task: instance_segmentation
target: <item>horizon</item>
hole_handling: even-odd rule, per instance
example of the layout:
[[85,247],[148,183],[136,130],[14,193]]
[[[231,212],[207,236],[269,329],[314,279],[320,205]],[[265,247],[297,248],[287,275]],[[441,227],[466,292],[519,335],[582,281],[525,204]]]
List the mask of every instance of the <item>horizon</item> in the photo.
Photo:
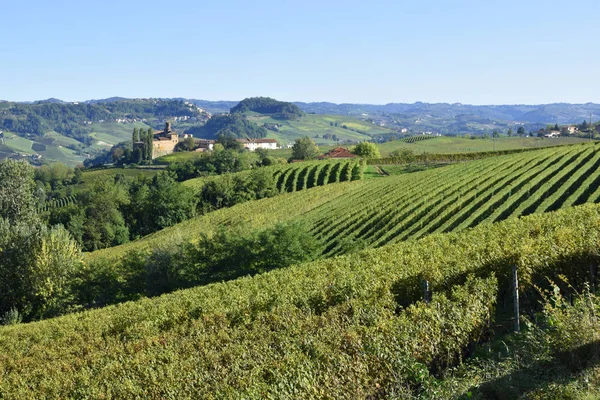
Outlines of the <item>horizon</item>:
[[[541,103],[534,104],[532,103],[507,103],[485,104],[478,104],[459,102],[430,102],[426,101],[402,102],[377,103],[355,102],[338,103],[324,100],[310,101],[284,100],[274,99],[280,101],[284,101],[292,103],[317,104],[322,103],[337,105],[357,105],[384,106],[398,104],[414,105],[415,104],[425,104],[434,105],[439,104],[458,105],[482,107],[507,106],[535,106],[558,105],[562,104],[569,105],[600,105],[600,103],[593,102],[577,103],[563,102]],[[12,100],[0,99],[0,102],[20,103],[27,104],[48,102],[52,100],[70,104],[109,100],[114,98],[118,99],[113,101],[134,100],[173,100],[178,99],[183,100],[204,101],[217,103],[220,102],[240,102],[248,97],[238,100],[229,100],[225,99],[213,100],[202,98],[174,96],[172,97],[136,97],[111,96],[104,98],[93,98],[82,100],[66,100],[54,97],[42,99],[18,101]],[[271,97],[269,96],[252,96],[255,97]]]
[[540,0],[495,2],[428,0],[353,2],[334,0],[325,3],[311,0],[298,5],[266,0],[249,3],[235,0],[227,4],[199,4],[190,0],[177,0],[166,6],[157,0],[124,2],[83,3],[70,0],[54,3],[36,0],[28,3],[11,2],[2,8],[7,17],[3,29],[10,33],[0,50],[0,96],[21,102],[55,97],[72,103],[87,98],[106,98],[121,92],[126,98],[177,97],[202,99],[254,97],[263,94],[280,100],[309,102],[324,101],[340,104],[439,103],[477,105],[579,103],[600,102],[600,82],[596,79],[593,66],[600,62],[600,56],[591,51],[600,32],[598,24],[578,23],[583,17],[600,10],[600,4],[592,0],[574,0],[566,4],[549,4]]

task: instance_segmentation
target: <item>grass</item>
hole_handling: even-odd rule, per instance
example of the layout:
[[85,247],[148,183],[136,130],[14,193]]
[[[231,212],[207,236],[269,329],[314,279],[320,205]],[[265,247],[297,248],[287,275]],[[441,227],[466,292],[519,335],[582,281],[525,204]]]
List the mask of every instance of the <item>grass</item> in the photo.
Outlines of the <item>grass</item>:
[[131,140],[132,134],[134,127],[148,129],[149,125],[140,122],[129,124],[124,124],[109,122],[105,122],[103,123],[94,123],[90,125],[92,132],[91,136],[100,141],[113,145],[124,141]]
[[201,157],[204,154],[201,152],[197,152],[193,151],[191,152],[178,152],[163,156],[158,158],[154,160],[155,163],[162,164],[168,164],[177,162],[181,162],[192,161]]
[[394,150],[403,149],[409,149],[416,153],[459,153],[510,150],[522,148],[530,148],[545,147],[569,144],[583,143],[590,141],[585,139],[564,137],[556,138],[543,138],[531,137],[527,138],[515,137],[503,137],[496,139],[475,139],[452,137],[446,136],[444,137],[439,137],[414,143],[407,143],[400,141],[394,141],[383,143],[378,145],[382,157],[389,156]]
[[[335,141],[322,138],[324,134],[336,135],[339,140],[363,141],[371,139],[371,135],[384,135],[392,133],[391,130],[366,122],[344,116],[336,115],[323,115],[307,114],[298,121],[283,121],[264,116],[250,116],[249,119],[261,126],[265,123],[270,124],[276,124],[280,126],[279,132],[268,130],[268,137],[279,140],[280,145],[284,145],[304,136],[308,136],[314,139],[318,145],[336,145]],[[345,124],[349,129],[341,128]],[[335,126],[330,126],[332,122]],[[315,138],[316,134],[320,138]],[[338,124],[337,128],[334,123]]]
[[31,154],[35,154],[35,151],[32,150],[32,141],[28,139],[18,136],[16,134],[5,132],[5,139],[4,141],[6,146],[15,152],[20,153]]

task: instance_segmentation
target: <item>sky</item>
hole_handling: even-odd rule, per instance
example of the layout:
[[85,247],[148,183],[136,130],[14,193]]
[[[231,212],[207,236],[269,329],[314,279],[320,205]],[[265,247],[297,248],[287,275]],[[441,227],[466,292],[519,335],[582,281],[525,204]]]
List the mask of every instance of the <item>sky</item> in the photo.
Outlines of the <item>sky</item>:
[[600,1],[594,0],[503,0],[400,0],[340,1],[238,0],[220,1],[186,0],[154,1],[107,0],[100,2],[53,0],[5,1],[0,5],[2,35],[0,41],[0,100],[29,101],[55,97],[69,102],[120,96],[133,98],[180,97],[211,100],[238,100],[254,96],[267,96],[286,101],[326,101],[338,103],[445,102],[471,104],[538,104],[558,102],[581,103],[600,102],[600,80],[597,73],[600,57],[598,49]]

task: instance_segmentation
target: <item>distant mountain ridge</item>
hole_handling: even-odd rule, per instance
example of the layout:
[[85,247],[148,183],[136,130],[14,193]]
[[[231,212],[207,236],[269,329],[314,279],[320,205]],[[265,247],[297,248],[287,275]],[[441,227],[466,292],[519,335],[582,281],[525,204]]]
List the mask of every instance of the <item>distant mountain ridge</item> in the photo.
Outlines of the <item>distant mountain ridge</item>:
[[[596,116],[596,120],[600,119],[600,104],[594,103],[577,104],[567,103],[554,103],[533,105],[523,104],[488,105],[474,105],[458,103],[428,103],[424,102],[406,103],[371,104],[319,102],[291,102],[306,113],[325,114],[335,114],[359,116],[363,114],[386,115],[427,115],[438,118],[456,118],[463,115],[471,115],[481,118],[535,124],[564,124],[581,123],[583,119],[589,120],[590,116]],[[239,101],[220,100],[216,101],[197,99],[175,98],[157,98],[157,100],[183,100],[188,101],[214,114],[226,113],[240,103]],[[109,103],[123,101],[132,101],[137,99],[116,96],[104,99],[94,99],[80,102],[90,104]],[[52,98],[27,103],[60,103],[69,104],[59,99]]]

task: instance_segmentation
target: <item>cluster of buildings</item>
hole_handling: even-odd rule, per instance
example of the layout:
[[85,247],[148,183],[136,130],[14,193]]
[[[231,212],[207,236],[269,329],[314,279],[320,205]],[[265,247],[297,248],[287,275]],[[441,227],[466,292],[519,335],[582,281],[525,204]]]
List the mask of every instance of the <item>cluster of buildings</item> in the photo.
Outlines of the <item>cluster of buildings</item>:
[[[166,121],[164,130],[155,132],[152,143],[153,147],[152,159],[157,158],[174,152],[177,144],[182,140],[193,136],[189,135],[184,135],[180,137],[171,127],[171,123]],[[274,139],[263,138],[265,139],[236,139],[246,149],[250,151],[254,151],[258,149],[278,149],[278,142]],[[194,139],[194,143],[197,151],[201,152],[206,151],[212,151],[216,142],[215,140],[201,139]],[[142,146],[144,142],[138,142],[133,146]]]

